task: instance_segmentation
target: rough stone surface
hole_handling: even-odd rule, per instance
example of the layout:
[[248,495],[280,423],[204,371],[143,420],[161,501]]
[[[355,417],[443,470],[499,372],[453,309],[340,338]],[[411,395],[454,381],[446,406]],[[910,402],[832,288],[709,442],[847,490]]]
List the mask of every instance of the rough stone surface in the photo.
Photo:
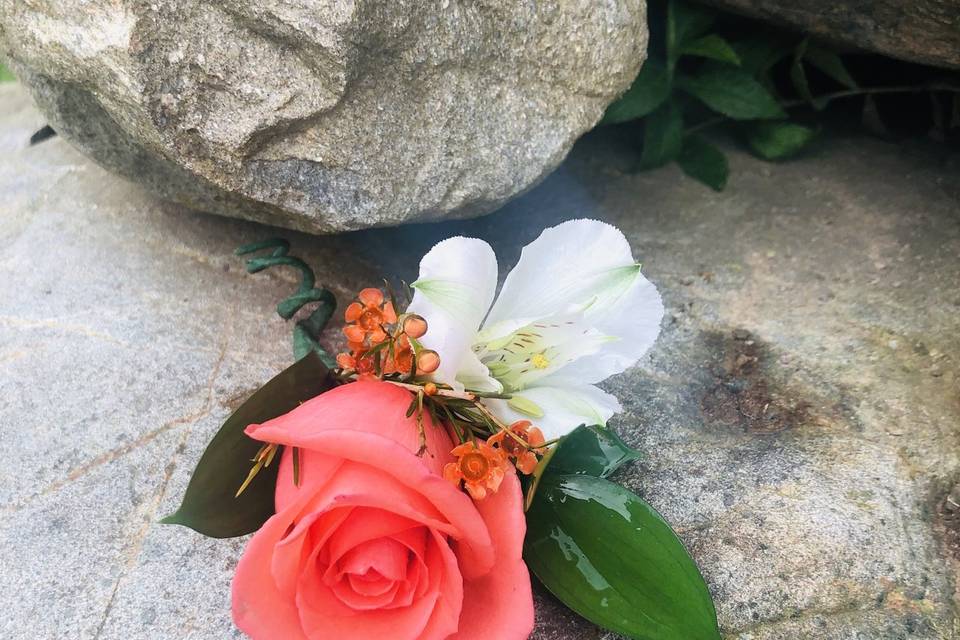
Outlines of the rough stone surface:
[[960,0],[917,0],[906,2],[899,0],[807,0],[800,2],[789,0],[704,0],[720,7],[818,35],[857,48],[876,52],[892,57],[941,67],[960,68]]
[[[741,640],[952,640],[960,637],[956,598],[960,513],[960,195],[956,180],[960,158],[866,139],[829,137],[803,160],[775,166],[733,151],[731,185],[717,195],[670,169],[636,175],[622,172],[636,160],[614,135],[600,133],[585,138],[562,168],[544,184],[494,216],[470,222],[411,226],[328,237],[287,234],[339,296],[347,296],[386,273],[411,279],[420,255],[437,239],[461,232],[489,239],[506,265],[543,226],[586,214],[620,225],[664,296],[668,310],[659,342],[641,365],[607,384],[626,406],[613,427],[648,456],[618,478],[657,507],[676,526],[714,592],[724,636]],[[256,224],[200,215],[160,201],[93,165],[58,138],[27,149],[24,141],[43,120],[20,89],[0,86],[0,455],[0,567],[0,637],[7,639],[238,638],[229,618],[229,582],[244,541],[209,541],[186,529],[154,524],[175,507],[203,447],[226,415],[251,391],[290,362],[289,329],[274,313],[273,306],[296,285],[293,274],[271,272],[249,277],[231,251],[236,245],[278,233]],[[536,640],[612,640],[538,590]]]
[[329,232],[483,214],[533,185],[562,161],[576,139],[598,121],[607,105],[629,86],[645,56],[647,38],[644,0],[576,0],[465,2],[302,0],[68,0],[0,0],[0,48],[57,130],[100,164],[142,183],[162,196],[198,209],[316,232]]

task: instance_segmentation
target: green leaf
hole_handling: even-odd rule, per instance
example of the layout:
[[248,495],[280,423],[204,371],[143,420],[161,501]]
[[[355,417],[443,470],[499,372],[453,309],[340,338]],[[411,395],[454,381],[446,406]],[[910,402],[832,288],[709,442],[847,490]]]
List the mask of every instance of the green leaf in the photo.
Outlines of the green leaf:
[[669,0],[667,10],[667,44],[668,56],[672,59],[678,57],[681,48],[686,44],[704,34],[709,29],[716,19],[716,13],[701,6],[677,0]]
[[262,470],[239,497],[234,496],[252,466],[251,460],[263,444],[246,436],[243,431],[248,425],[261,423],[289,412],[301,403],[322,393],[333,385],[328,370],[315,352],[311,352],[273,378],[257,391],[229,417],[209,444],[194,471],[179,509],[160,522],[187,526],[209,537],[222,538],[240,536],[256,531],[274,512],[274,493],[279,462]]
[[668,101],[650,115],[645,121],[644,143],[640,163],[642,168],[647,169],[661,166],[675,159],[680,152],[683,136],[683,121],[681,111],[674,102]]
[[0,64],[0,82],[9,82],[16,81],[16,78],[13,73],[2,64]]
[[833,52],[823,48],[808,44],[804,56],[804,60],[847,88],[854,89],[858,87],[856,82],[850,74],[839,55]]
[[678,76],[677,81],[678,86],[714,110],[731,118],[741,120],[782,118],[785,114],[773,96],[747,72],[735,67],[722,67],[718,66],[696,76]]
[[547,467],[547,472],[553,474],[588,475],[598,477],[608,477],[624,464],[642,457],[641,453],[625,444],[614,431],[598,426],[589,427],[582,425],[567,435],[555,446],[556,450]]
[[815,137],[816,133],[815,129],[798,124],[786,122],[757,122],[750,125],[747,136],[748,142],[752,150],[761,157],[770,160],[787,158],[797,154]]
[[671,83],[665,67],[660,61],[651,58],[646,61],[631,87],[623,96],[608,107],[600,124],[618,124],[646,116],[662,104],[667,98],[671,90]]
[[775,40],[766,36],[751,38],[736,42],[731,45],[738,56],[741,68],[755,77],[766,73],[771,67],[789,54],[792,47],[787,43],[781,40]]
[[524,558],[528,566],[544,585],[567,606],[594,623],[637,640],[720,640],[715,611],[709,591],[698,569],[670,527],[656,511],[640,498],[621,487],[604,479],[581,475],[548,475],[543,480],[527,516]]
[[699,136],[689,136],[684,141],[682,151],[676,160],[685,174],[718,191],[722,191],[727,183],[729,172],[728,163],[724,154],[718,149]]
[[728,63],[739,66],[740,64],[740,58],[731,46],[725,39],[715,34],[711,34],[692,41],[681,46],[678,52],[682,55],[689,55],[713,59],[719,61]]

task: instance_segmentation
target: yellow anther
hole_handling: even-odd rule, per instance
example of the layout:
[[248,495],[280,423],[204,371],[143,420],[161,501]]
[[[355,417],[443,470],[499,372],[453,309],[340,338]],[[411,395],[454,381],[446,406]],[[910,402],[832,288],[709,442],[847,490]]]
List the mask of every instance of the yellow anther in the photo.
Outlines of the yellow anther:
[[539,369],[543,369],[547,368],[550,364],[549,359],[542,354],[536,354],[531,357],[531,363],[535,368]]

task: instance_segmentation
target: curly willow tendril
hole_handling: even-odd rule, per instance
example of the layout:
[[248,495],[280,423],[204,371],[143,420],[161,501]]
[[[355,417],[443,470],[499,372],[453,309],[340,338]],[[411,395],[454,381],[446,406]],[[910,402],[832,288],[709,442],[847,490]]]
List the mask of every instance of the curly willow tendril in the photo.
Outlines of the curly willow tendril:
[[286,320],[290,319],[307,304],[317,303],[316,308],[307,316],[296,323],[293,330],[293,349],[295,358],[299,360],[311,351],[315,351],[327,367],[332,368],[336,367],[336,361],[318,342],[319,336],[331,317],[336,307],[336,301],[332,292],[325,288],[317,288],[315,273],[302,259],[288,255],[290,243],[282,238],[273,238],[241,246],[234,251],[239,256],[274,249],[269,255],[250,258],[246,260],[246,270],[252,274],[277,266],[287,266],[295,268],[300,271],[302,279],[297,291],[277,304],[277,313]]

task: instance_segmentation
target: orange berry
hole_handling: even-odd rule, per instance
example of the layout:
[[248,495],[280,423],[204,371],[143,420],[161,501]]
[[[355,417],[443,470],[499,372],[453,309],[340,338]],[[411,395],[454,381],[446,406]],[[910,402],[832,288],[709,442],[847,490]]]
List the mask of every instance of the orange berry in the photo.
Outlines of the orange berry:
[[427,331],[428,326],[426,320],[420,316],[415,314],[406,317],[403,324],[403,332],[411,338],[417,339],[423,336]]
[[428,396],[433,396],[437,394],[438,390],[437,385],[431,382],[429,382],[423,386],[424,393]]
[[417,355],[417,368],[419,373],[429,374],[437,370],[440,365],[440,358],[436,351],[430,350],[422,350]]

